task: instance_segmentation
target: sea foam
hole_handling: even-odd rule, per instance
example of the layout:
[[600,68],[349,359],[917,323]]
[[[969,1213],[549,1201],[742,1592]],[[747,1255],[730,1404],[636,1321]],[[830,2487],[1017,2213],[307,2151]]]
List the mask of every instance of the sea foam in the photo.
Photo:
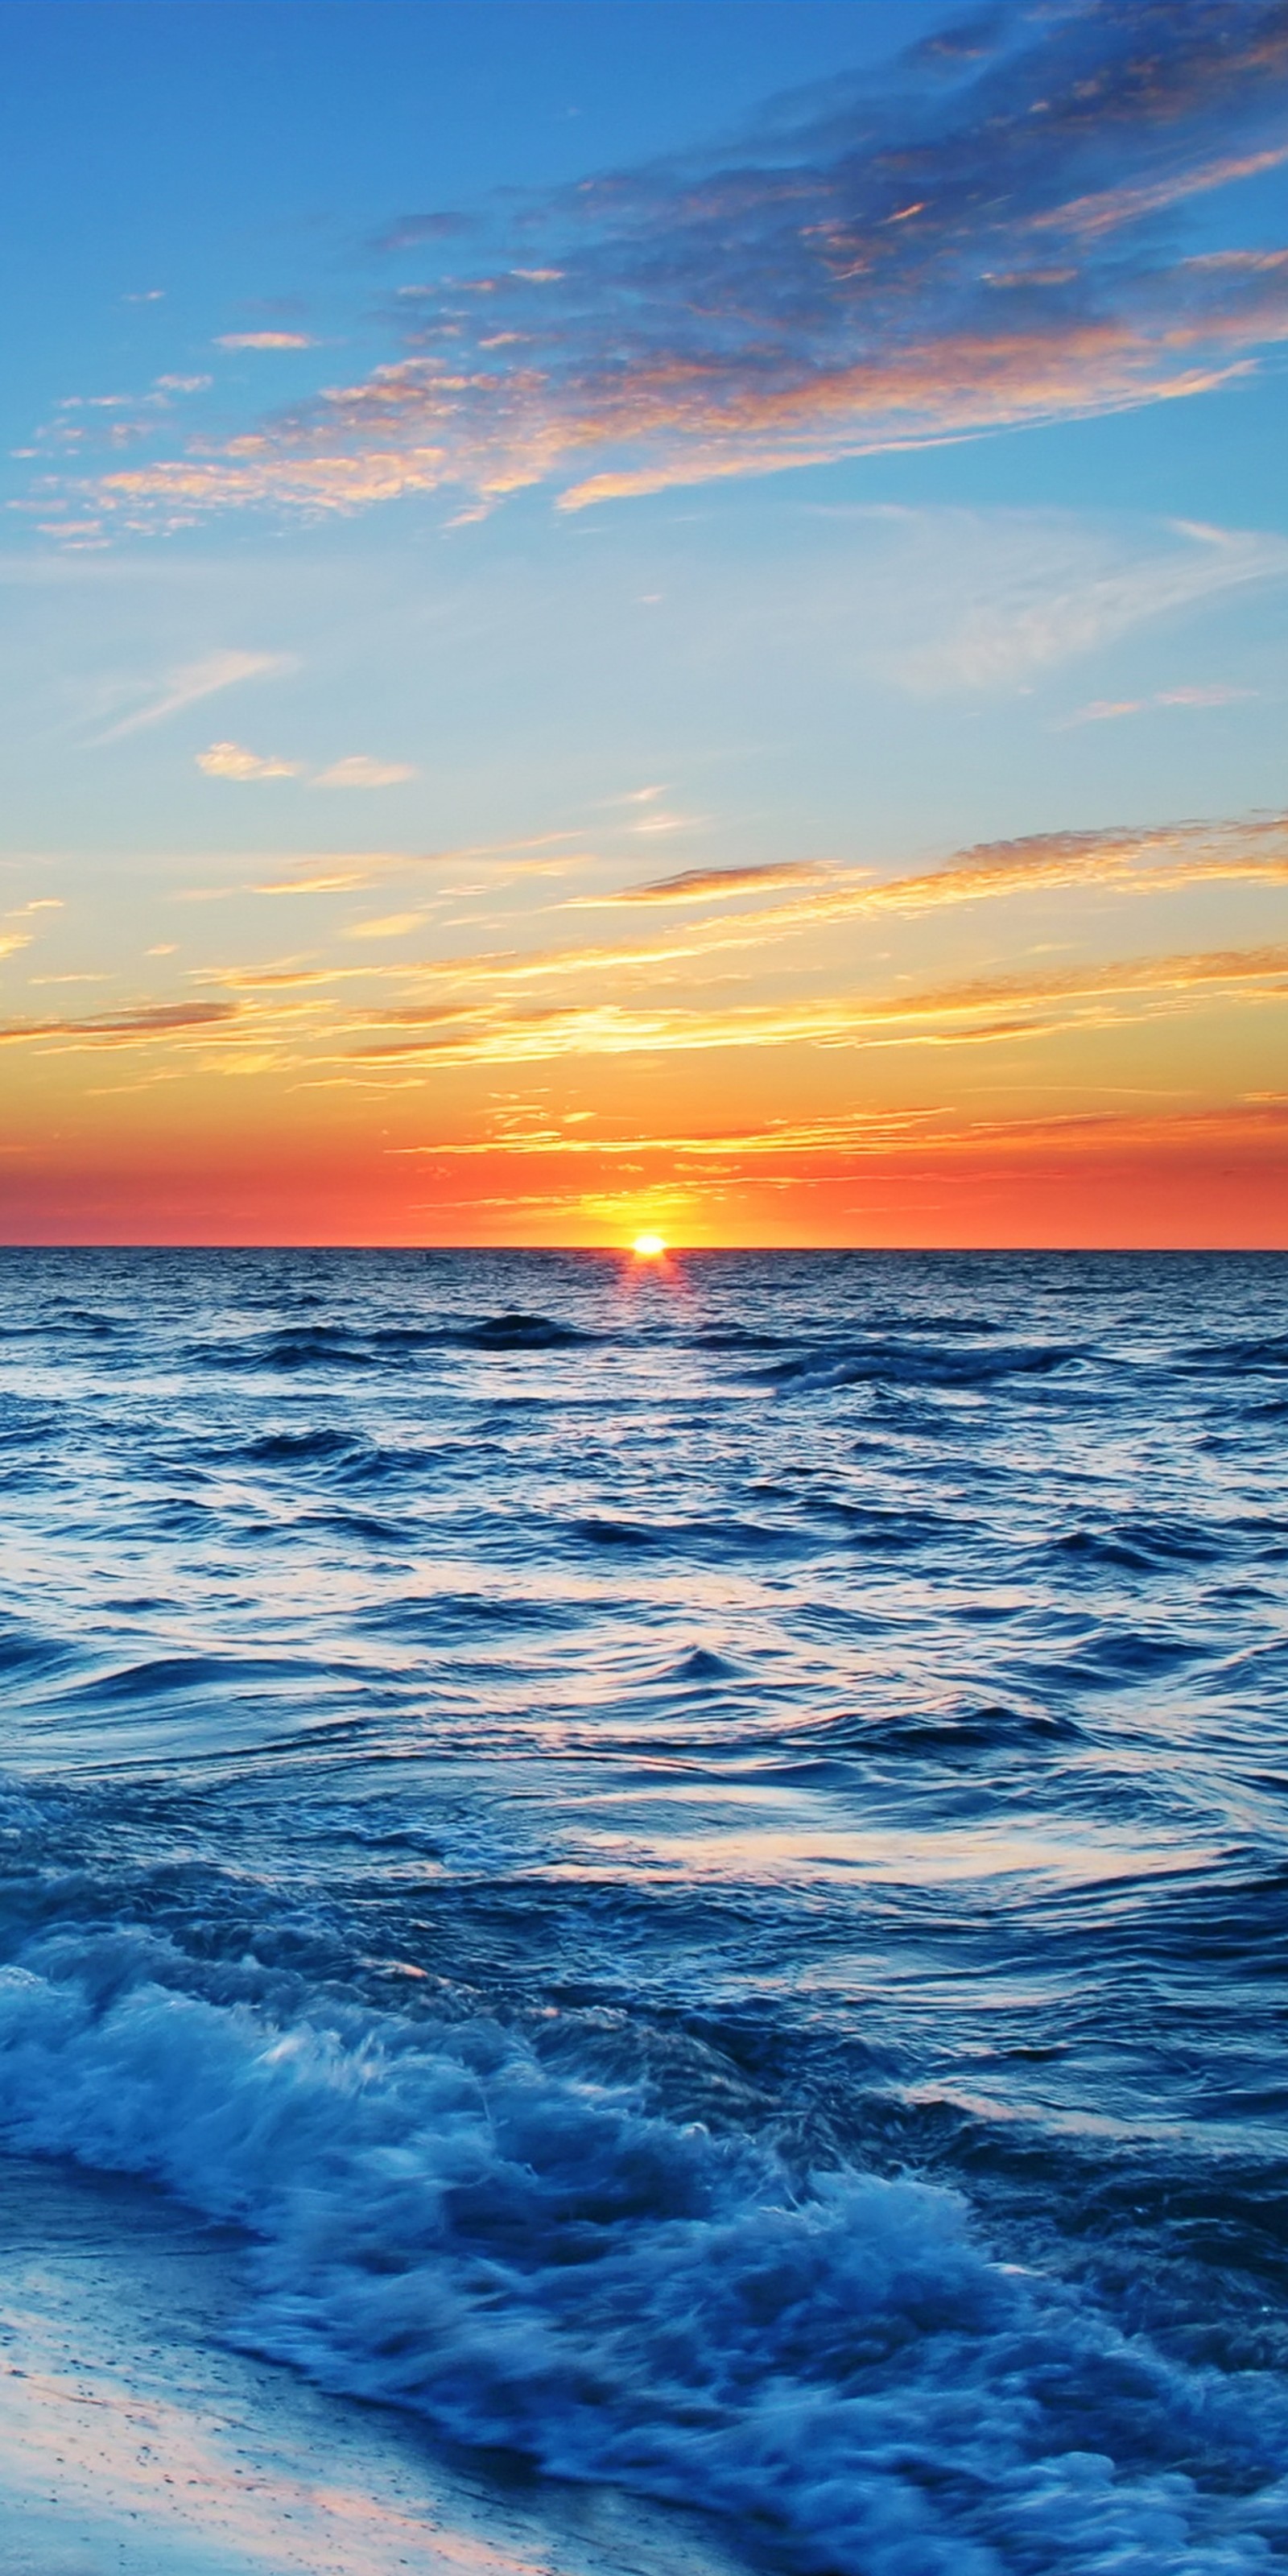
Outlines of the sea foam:
[[[1288,2408],[1272,2386],[1176,2367],[1067,2291],[988,2260],[953,2193],[845,2169],[795,2177],[766,2149],[649,2115],[631,2089],[551,2073],[523,2039],[487,2017],[445,2025],[331,2005],[290,2021],[275,2015],[262,1970],[218,1974],[221,2001],[193,1988],[192,1962],[140,1931],[46,1938],[0,1976],[0,2062],[7,2144],[155,2177],[211,2216],[237,2222],[259,2241],[245,2338],[335,2388],[413,2409],[456,2440],[514,2448],[563,2478],[608,2479],[734,2517],[787,2547],[795,2564],[844,2576],[993,2576],[1002,2569],[1210,2576],[1260,2568],[1288,2529],[1288,2489],[1272,2473],[1288,2431]],[[1218,2513],[1173,2466],[1178,2439],[1223,2453],[1237,2501]]]

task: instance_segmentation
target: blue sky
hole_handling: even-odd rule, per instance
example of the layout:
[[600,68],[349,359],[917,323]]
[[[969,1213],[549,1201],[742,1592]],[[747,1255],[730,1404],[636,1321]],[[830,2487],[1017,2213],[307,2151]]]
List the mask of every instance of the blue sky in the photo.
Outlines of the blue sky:
[[[1288,12],[1266,0],[1060,0],[979,10],[876,0],[519,0],[43,2],[4,8],[5,374],[3,1024],[16,1077],[10,1229],[165,1230],[196,1159],[210,1186],[178,1230],[262,1230],[273,1157],[295,1230],[329,1232],[316,1174],[332,1151],[345,1168],[344,1227],[390,1239],[611,1239],[640,1212],[702,1239],[866,1239],[931,1208],[957,1232],[971,1138],[1037,1137],[1043,1120],[1100,1119],[1105,1152],[1169,1175],[1154,1223],[1174,1225],[1187,1137],[1238,1165],[1236,1229],[1273,1230],[1280,1169],[1266,1140],[1281,1046],[1283,743],[1288,660],[1283,346],[1288,330]],[[968,1235],[1068,1197],[1067,1124],[1011,1193],[969,1200]],[[1016,841],[1028,855],[983,894],[962,855]],[[594,1171],[561,1120],[603,1133]],[[936,897],[866,898],[939,873]]]

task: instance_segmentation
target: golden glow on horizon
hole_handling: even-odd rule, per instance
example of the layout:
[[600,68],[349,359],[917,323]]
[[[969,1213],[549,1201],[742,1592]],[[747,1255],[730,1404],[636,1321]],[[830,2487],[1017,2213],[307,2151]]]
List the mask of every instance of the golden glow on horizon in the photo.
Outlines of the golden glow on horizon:
[[[515,947],[444,955],[427,921],[423,957],[355,962],[354,921],[343,899],[296,949],[255,916],[195,915],[182,944],[147,936],[163,915],[151,877],[136,882],[127,956],[113,949],[115,916],[36,897],[0,918],[0,948],[20,941],[0,1019],[9,1114],[0,1156],[0,1241],[495,1243],[610,1246],[638,1277],[676,1270],[671,1245],[1283,1244],[1288,1096],[1267,1083],[1287,1008],[1288,813],[1198,824],[1048,834],[961,849],[939,868],[877,884],[836,880],[803,900],[730,912],[730,871],[707,878],[721,908],[665,941],[524,947],[550,931],[545,889],[513,921]],[[433,908],[387,855],[379,902]],[[879,952],[840,918],[861,908],[882,912]],[[239,858],[225,892],[250,902],[247,862]],[[763,954],[728,972],[731,934]],[[325,871],[338,894],[359,888],[349,863]]]

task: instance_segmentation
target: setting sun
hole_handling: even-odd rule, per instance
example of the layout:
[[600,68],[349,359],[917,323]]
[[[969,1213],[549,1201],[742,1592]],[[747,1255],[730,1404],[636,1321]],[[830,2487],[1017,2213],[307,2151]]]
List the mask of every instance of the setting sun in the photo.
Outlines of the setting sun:
[[632,1249],[636,1259],[651,1261],[663,1258],[667,1250],[666,1238],[655,1232],[642,1232],[634,1238]]

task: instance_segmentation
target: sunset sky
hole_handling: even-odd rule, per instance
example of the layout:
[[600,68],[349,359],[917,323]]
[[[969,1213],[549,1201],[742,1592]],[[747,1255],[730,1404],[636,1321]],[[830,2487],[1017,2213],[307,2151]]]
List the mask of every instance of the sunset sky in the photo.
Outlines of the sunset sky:
[[1,6],[5,276],[0,1237],[22,1242],[619,1244],[647,1226],[679,1243],[1272,1245],[1288,1242],[1288,403],[1288,7],[1280,0],[1062,0],[969,9],[914,0],[12,0]]

